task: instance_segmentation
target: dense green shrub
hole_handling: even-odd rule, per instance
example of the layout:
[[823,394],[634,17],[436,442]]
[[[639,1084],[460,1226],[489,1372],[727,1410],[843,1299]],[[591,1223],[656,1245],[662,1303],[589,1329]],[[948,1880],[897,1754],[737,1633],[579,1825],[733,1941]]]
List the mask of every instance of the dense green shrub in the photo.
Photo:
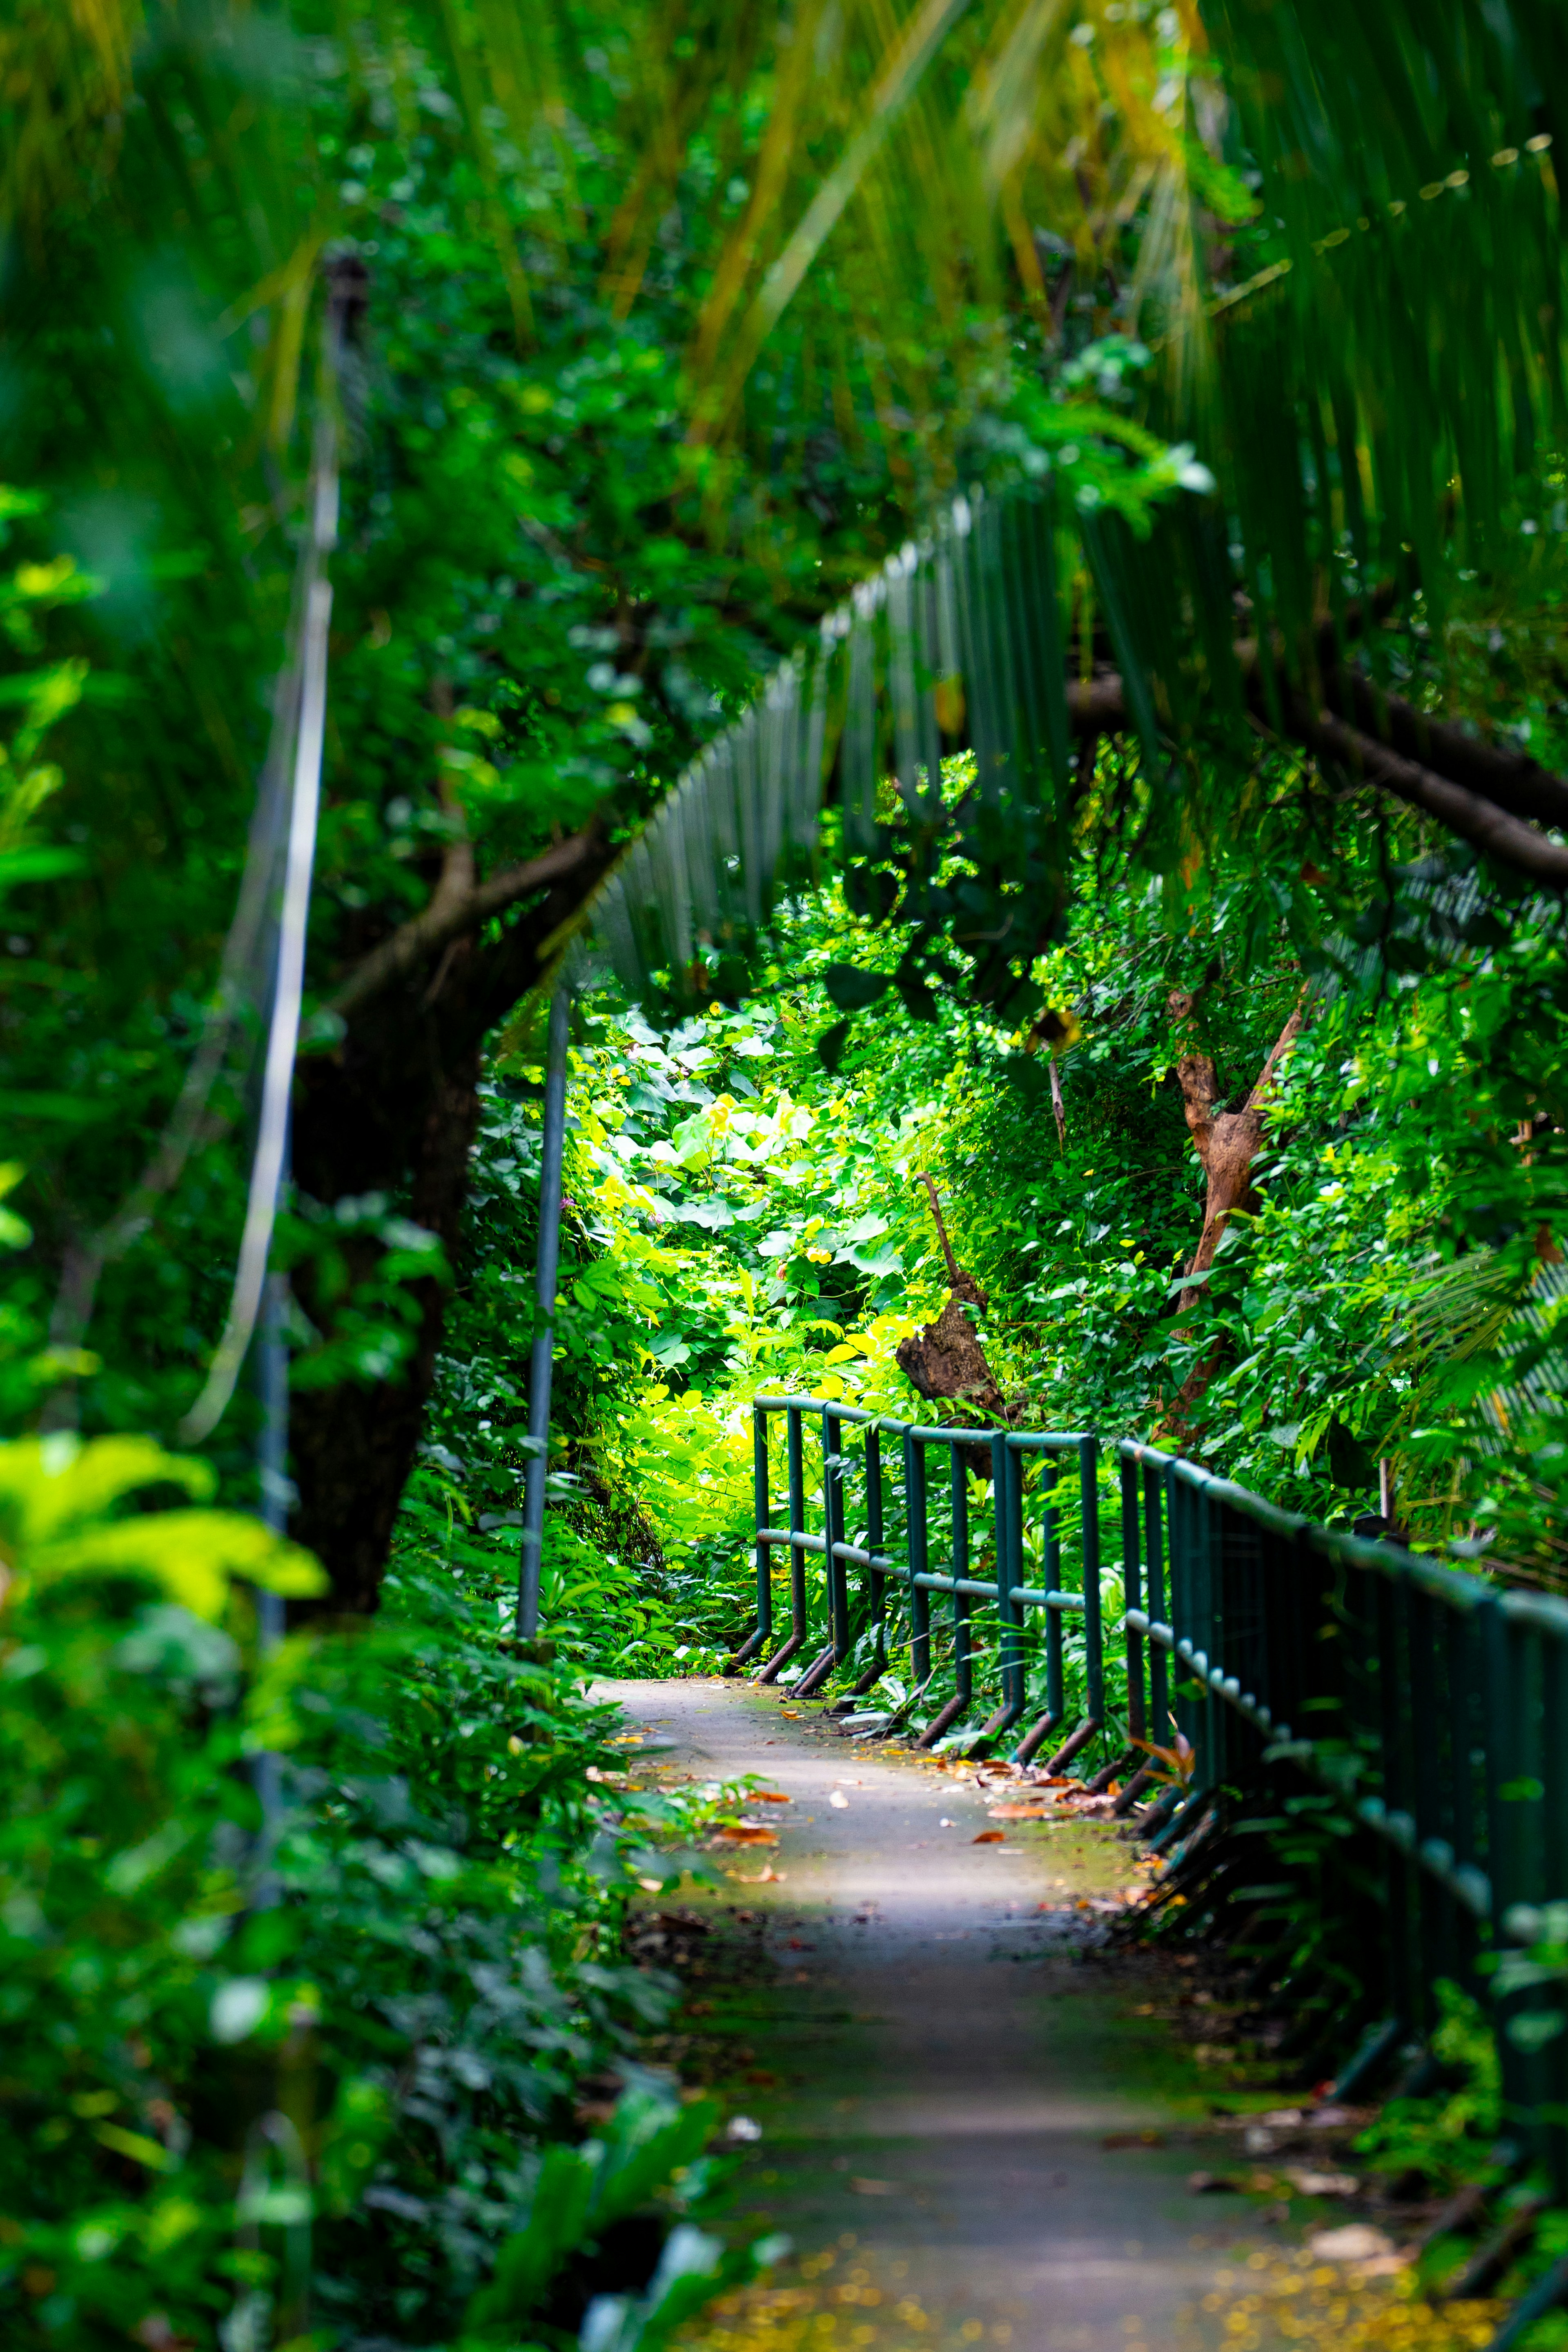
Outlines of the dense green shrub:
[[[671,2095],[636,2065],[637,2034],[664,2012],[668,1988],[620,1958],[620,1916],[636,1876],[655,1886],[674,1865],[659,1853],[700,1811],[612,1785],[616,1718],[546,1647],[520,1654],[489,1586],[469,1586],[461,1565],[409,1564],[377,1622],[349,1631],[306,1626],[262,1658],[243,1578],[308,1595],[320,1571],[249,1517],[144,1507],[209,1475],[142,1441],[58,1438],[0,1448],[0,1544],[8,1578],[0,1623],[0,2000],[6,2054],[0,2078],[0,2326],[16,2345],[261,2347],[314,2326],[313,2344],[456,2341],[502,2246],[528,2223],[543,2150],[575,2139],[578,2085],[609,2065],[644,2085],[618,2130],[630,2147],[667,2129]],[[648,2160],[635,2204],[654,2209],[644,2263],[609,2282],[640,2288],[669,2222],[704,2185],[700,2166],[673,2189],[667,2161]],[[547,2277],[598,2227],[586,2212],[552,2239]],[[686,2249],[687,2290],[719,2257]],[[572,2332],[587,2289],[554,2313]]]

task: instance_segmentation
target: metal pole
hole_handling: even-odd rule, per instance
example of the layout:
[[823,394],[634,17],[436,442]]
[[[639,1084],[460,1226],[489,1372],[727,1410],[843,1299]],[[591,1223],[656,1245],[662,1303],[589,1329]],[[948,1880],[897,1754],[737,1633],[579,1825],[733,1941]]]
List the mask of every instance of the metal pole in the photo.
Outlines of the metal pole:
[[521,1556],[516,1626],[519,1636],[531,1639],[538,1630],[552,1363],[553,1318],[557,1283],[570,998],[568,988],[562,983],[551,1002],[542,1153],[536,1270],[536,1325],[530,1370],[529,1453],[525,1472],[524,1521]]

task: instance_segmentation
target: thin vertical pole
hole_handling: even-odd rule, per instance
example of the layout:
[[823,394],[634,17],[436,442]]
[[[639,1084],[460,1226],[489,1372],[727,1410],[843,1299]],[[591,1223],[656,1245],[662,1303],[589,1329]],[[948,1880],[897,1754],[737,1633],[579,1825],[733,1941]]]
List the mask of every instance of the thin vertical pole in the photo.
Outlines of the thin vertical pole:
[[930,1678],[931,1669],[929,1622],[929,1591],[913,1581],[928,1570],[928,1532],[926,1465],[923,1450],[907,1429],[903,1438],[909,1570],[910,1580],[910,1675],[912,1685],[921,1688]]
[[[867,1549],[875,1558],[884,1555],[883,1497],[879,1423],[868,1425],[863,1444],[867,1489]],[[879,1680],[887,1668],[886,1625],[886,1582],[883,1570],[870,1569],[868,1578],[871,1612],[876,1631],[874,1664]]]
[[[1122,1456],[1120,1466],[1124,1609],[1129,1612],[1142,1609],[1142,1570],[1138,1526],[1139,1471],[1136,1460]],[[1130,1740],[1137,1744],[1148,1737],[1144,1693],[1143,1643],[1142,1635],[1130,1625],[1124,1630],[1127,1684],[1127,1728]]]
[[1081,1517],[1081,1570],[1086,1664],[1086,1713],[1092,1724],[1102,1725],[1104,1717],[1101,1626],[1100,1559],[1098,1477],[1099,1444],[1096,1437],[1087,1434],[1079,1446]]
[[762,1538],[762,1531],[770,1526],[770,1500],[767,1415],[760,1407],[753,1407],[753,1476],[755,1521],[758,1536],[755,1550],[757,1645],[762,1647],[772,1634],[772,1547]]
[[[1143,1466],[1144,1527],[1147,1612],[1153,1622],[1167,1622],[1164,1584],[1163,1489],[1159,1472],[1152,1465]],[[1172,1733],[1167,1691],[1167,1653],[1161,1644],[1151,1642],[1148,1659],[1150,1695],[1150,1737],[1157,1746],[1169,1740]]]
[[[275,1270],[268,1273],[262,1295],[259,1327],[252,1358],[261,1416],[257,1445],[260,1517],[272,1533],[286,1535],[291,1492],[287,1472],[289,1418],[286,1328],[288,1276]],[[261,1815],[260,1867],[252,1899],[256,1909],[272,1908],[279,1895],[269,1864],[282,1809],[280,1759],[274,1751],[259,1750],[250,1758],[250,1777]],[[258,1587],[254,1591],[258,1651],[263,1658],[276,1651],[286,1633],[284,1596]]]
[[525,1471],[525,1496],[516,1623],[520,1636],[531,1639],[538,1632],[552,1365],[553,1321],[558,1271],[570,997],[563,984],[552,996],[550,1016],[542,1153],[535,1292],[536,1320],[530,1374],[529,1453]]

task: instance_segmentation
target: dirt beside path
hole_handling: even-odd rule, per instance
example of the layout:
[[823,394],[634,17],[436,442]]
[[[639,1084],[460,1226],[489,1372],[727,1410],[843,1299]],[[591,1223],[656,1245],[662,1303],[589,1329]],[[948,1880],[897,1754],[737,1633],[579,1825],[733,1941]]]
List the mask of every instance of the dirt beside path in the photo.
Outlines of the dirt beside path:
[[858,2348],[993,2343],[1017,2352],[1139,2352],[1193,2343],[1215,2273],[1271,2241],[1246,2200],[1194,2196],[1215,2080],[1148,2011],[1171,2000],[1176,1963],[1108,1948],[1107,1919],[1089,1906],[1131,1882],[1134,1853],[1107,1822],[1007,1824],[997,1841],[981,1791],[909,1754],[861,1745],[818,1714],[742,1682],[604,1684],[671,1769],[704,1780],[755,1774],[791,1802],[760,1805],[780,1842],[719,1856],[723,1891],[682,1895],[679,1903],[762,1941],[763,1964],[713,1990],[705,2026],[736,2035],[733,2092],[762,2136],[748,2144],[740,2211],[787,2232],[805,2261],[795,2275],[830,2283],[837,2317],[805,2324],[806,2294],[775,2312],[772,2342]]

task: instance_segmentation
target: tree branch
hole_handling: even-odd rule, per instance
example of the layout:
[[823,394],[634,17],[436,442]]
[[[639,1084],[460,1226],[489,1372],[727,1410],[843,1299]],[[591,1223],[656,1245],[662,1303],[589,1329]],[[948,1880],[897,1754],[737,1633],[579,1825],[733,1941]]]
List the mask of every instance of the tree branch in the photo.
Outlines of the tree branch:
[[1478,739],[1453,725],[1423,715],[1399,698],[1384,695],[1363,674],[1347,669],[1325,676],[1325,696],[1330,707],[1340,718],[1352,719],[1358,730],[1401,755],[1519,817],[1568,830],[1568,782],[1525,755]]
[[353,971],[323,1008],[346,1018],[451,941],[473,930],[524,897],[594,865],[602,849],[597,828],[590,826],[524,864],[505,867],[469,890],[455,894],[438,887],[429,905],[379,944]]
[[[1428,720],[1397,698],[1382,697],[1358,674],[1341,672],[1340,689],[1395,740],[1382,740],[1328,710],[1317,711],[1300,696],[1288,699],[1281,717],[1292,738],[1425,812],[1487,854],[1554,889],[1568,889],[1568,850],[1546,838],[1524,815],[1568,829],[1568,782],[1533,762],[1478,741],[1452,726]],[[1121,675],[1108,672],[1066,688],[1070,725],[1079,736],[1125,731],[1131,725]],[[1250,639],[1237,647],[1245,677],[1257,677],[1258,648]],[[1398,745],[1423,749],[1425,760],[1416,760]]]
[[1507,865],[1557,890],[1568,889],[1568,850],[1497,804],[1429,768],[1416,763],[1325,711],[1313,716],[1308,705],[1297,700],[1290,709],[1291,731],[1315,751],[1437,818],[1447,828]]

